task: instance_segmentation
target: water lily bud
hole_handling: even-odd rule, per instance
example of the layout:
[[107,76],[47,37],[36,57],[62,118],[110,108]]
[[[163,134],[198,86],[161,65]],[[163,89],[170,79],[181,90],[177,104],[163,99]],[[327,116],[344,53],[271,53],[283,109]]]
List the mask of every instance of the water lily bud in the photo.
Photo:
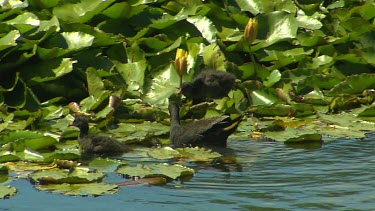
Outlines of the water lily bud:
[[257,33],[258,29],[258,22],[256,18],[250,18],[245,28],[244,34],[244,38],[247,43],[252,44],[253,42],[256,38]]
[[177,49],[175,61],[174,62],[174,66],[180,76],[182,77],[183,74],[187,73],[187,57],[188,53],[185,50],[181,49]]

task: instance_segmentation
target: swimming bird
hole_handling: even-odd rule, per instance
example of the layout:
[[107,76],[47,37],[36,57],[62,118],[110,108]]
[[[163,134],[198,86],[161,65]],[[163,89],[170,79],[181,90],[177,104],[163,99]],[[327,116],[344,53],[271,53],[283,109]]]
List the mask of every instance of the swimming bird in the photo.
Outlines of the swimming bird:
[[178,103],[172,102],[169,105],[169,110],[171,118],[170,134],[171,146],[174,147],[193,147],[197,146],[202,147],[226,147],[227,141],[228,136],[232,134],[237,128],[240,122],[241,122],[242,116],[240,116],[232,120],[229,115],[226,115],[199,120],[192,122],[184,126],[180,126],[179,107]]
[[88,133],[89,129],[88,118],[83,115],[76,114],[74,121],[69,124],[70,126],[74,126],[78,127],[80,131],[78,139],[79,144],[83,153],[88,154],[119,154],[131,151],[131,149],[125,144],[117,140],[110,137],[93,134],[92,135]]

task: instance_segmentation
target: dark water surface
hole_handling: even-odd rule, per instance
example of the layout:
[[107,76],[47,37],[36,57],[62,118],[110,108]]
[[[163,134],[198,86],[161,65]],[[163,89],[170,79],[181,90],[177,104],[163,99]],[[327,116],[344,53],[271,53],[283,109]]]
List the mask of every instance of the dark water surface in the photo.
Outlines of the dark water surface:
[[[117,194],[98,197],[74,197],[38,191],[31,186],[29,181],[22,178],[9,183],[20,191],[12,198],[0,201],[0,210],[96,210],[170,210],[375,210],[375,135],[369,135],[365,140],[338,140],[326,143],[319,149],[310,150],[290,148],[281,143],[244,141],[230,141],[229,147],[233,152],[239,162],[237,165],[213,166],[209,164],[191,165],[198,173],[189,181],[180,185],[176,184],[170,184],[161,187],[155,186],[144,186],[122,187]],[[121,178],[114,174],[105,181],[121,182]]]

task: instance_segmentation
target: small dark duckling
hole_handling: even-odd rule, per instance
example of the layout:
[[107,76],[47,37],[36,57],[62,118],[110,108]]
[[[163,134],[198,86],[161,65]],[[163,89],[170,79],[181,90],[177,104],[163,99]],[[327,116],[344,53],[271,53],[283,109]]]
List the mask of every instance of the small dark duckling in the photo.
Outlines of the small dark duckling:
[[119,154],[126,153],[132,150],[125,144],[121,142],[110,137],[98,135],[92,135],[88,134],[89,128],[88,120],[85,116],[76,114],[74,121],[69,124],[69,126],[74,126],[78,127],[80,131],[78,139],[79,144],[83,153],[88,154]]
[[205,101],[207,98],[214,99],[222,98],[228,95],[235,83],[236,78],[233,74],[226,72],[214,70],[204,70],[195,77],[191,82],[187,82],[183,83],[179,92],[179,93],[184,95],[188,99],[193,99],[193,104],[196,104]]
[[226,115],[195,121],[188,124],[183,127],[180,124],[179,109],[179,105],[173,102],[169,104],[169,110],[171,118],[170,138],[172,147],[193,147],[197,146],[202,147],[226,147],[227,141],[228,136],[232,134],[237,128],[242,119],[242,115],[235,119],[231,119],[230,116]]

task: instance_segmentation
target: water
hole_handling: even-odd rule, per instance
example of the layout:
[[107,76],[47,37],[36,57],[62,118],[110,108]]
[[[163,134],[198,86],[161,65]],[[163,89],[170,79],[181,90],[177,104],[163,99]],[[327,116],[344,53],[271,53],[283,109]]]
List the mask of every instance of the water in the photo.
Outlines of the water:
[[[223,210],[375,210],[375,135],[371,135],[363,140],[338,140],[326,143],[321,148],[312,150],[290,148],[281,143],[269,142],[235,141],[229,141],[229,153],[234,153],[239,163],[235,164],[214,166],[210,164],[191,164],[191,167],[197,169],[197,174],[189,181],[182,184],[169,184],[165,186],[144,186],[122,187],[117,194],[98,197],[79,197],[65,196],[35,190],[26,179],[15,180],[9,184],[15,187],[20,191],[17,195],[7,200],[0,200],[0,210],[96,210],[110,209],[115,210]],[[120,178],[113,173],[107,180],[119,182]]]

